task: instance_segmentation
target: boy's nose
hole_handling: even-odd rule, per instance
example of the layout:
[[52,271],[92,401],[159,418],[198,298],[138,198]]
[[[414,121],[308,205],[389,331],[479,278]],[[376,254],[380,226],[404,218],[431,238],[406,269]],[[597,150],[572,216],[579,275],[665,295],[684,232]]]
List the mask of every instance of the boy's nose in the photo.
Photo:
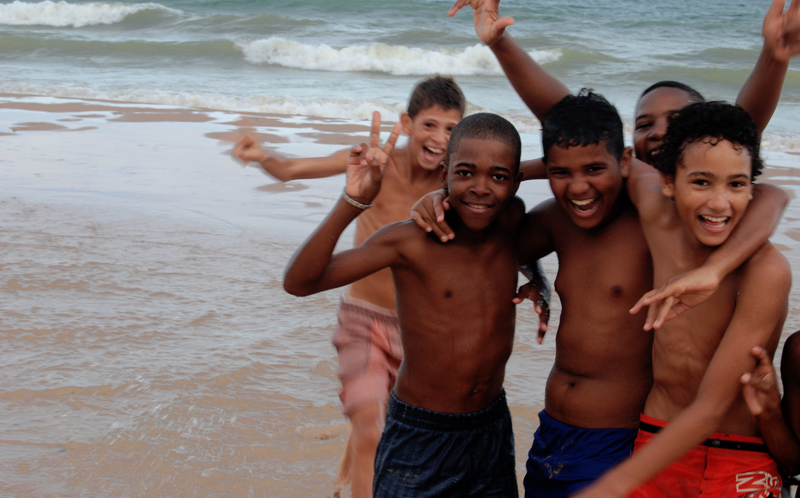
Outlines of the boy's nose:
[[725,192],[714,191],[710,195],[707,205],[709,208],[721,213],[727,210],[730,205],[730,201],[727,196]]
[[570,182],[569,187],[569,193],[573,195],[580,195],[586,193],[589,189],[589,183],[584,180],[580,178],[577,178]]
[[657,119],[653,124],[648,135],[648,139],[655,141],[661,141],[667,131],[668,123],[666,119]]

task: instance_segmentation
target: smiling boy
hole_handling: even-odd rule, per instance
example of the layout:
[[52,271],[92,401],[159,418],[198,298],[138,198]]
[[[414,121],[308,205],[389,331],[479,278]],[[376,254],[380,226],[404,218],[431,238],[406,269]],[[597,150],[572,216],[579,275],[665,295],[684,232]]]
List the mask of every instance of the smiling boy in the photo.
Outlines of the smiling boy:
[[517,496],[517,489],[511,420],[503,389],[505,366],[512,349],[515,319],[514,297],[517,279],[517,240],[524,215],[524,204],[514,196],[519,183],[520,137],[512,125],[497,115],[481,113],[466,117],[454,129],[448,145],[447,159],[439,177],[450,193],[452,208],[448,219],[458,234],[457,241],[446,244],[420,230],[409,220],[384,226],[359,246],[333,255],[336,243],[347,225],[369,208],[381,186],[384,168],[359,160],[357,148],[351,153],[345,192],[328,217],[294,256],[285,272],[284,286],[289,293],[302,296],[345,285],[381,270],[390,269],[395,284],[398,315],[405,354],[388,407],[385,428],[379,444],[375,464],[374,496]]
[[[354,282],[342,297],[338,318],[339,325],[332,339],[339,358],[340,397],[344,414],[348,417],[352,429],[340,467],[340,481],[345,482],[351,477],[353,498],[365,498],[371,496],[375,450],[381,434],[386,406],[403,354],[395,308],[395,292],[390,271],[384,270]],[[406,112],[401,115],[402,132],[409,137],[405,147],[393,149],[388,158],[381,189],[374,201],[374,207],[357,218],[354,245],[358,246],[384,225],[407,219],[410,208],[421,196],[440,187],[440,165],[444,158],[451,130],[463,118],[466,102],[462,91],[451,77],[436,76],[418,83],[411,95]],[[245,162],[256,162],[269,174],[282,181],[322,177],[345,173],[350,150],[342,150],[328,157],[289,159],[265,153],[252,136],[246,136],[235,146],[234,155]],[[380,122],[374,119],[370,141],[377,146]]]
[[[754,345],[763,347],[771,357],[777,345],[788,308],[791,273],[787,260],[768,242],[723,280],[710,299],[667,322],[656,332],[653,349],[654,384],[646,400],[633,456],[605,475],[579,497],[627,496],[638,486],[633,496],[651,497],[742,496],[766,498],[780,493],[780,475],[758,432],[758,424],[742,397],[740,378],[756,365],[750,351]],[[654,279],[657,285],[670,276],[698,267],[727,240],[743,218],[752,198],[753,178],[760,173],[759,138],[755,124],[745,110],[717,101],[686,106],[671,120],[656,162],[661,174],[661,197],[650,194],[660,181],[652,175],[639,175],[630,187],[631,196],[638,209],[654,265]]]
[[[528,213],[520,238],[520,263],[530,263],[554,251],[559,258],[555,287],[563,307],[556,337],[556,358],[545,387],[545,403],[529,454],[525,484],[526,496],[562,498],[572,495],[631,454],[643,406],[652,384],[651,350],[652,334],[643,331],[644,317],[628,312],[644,292],[652,288],[652,263],[636,209],[628,196],[627,177],[653,174],[653,169],[632,158],[632,150],[623,146],[622,124],[616,109],[601,96],[585,91],[577,96],[569,95],[551,109],[543,125],[542,142],[553,199],[540,203]],[[773,229],[750,213],[734,237],[714,254],[721,267],[736,268],[763,244]],[[430,205],[420,209],[442,193],[436,192],[414,208],[425,212],[425,222],[433,224]]]

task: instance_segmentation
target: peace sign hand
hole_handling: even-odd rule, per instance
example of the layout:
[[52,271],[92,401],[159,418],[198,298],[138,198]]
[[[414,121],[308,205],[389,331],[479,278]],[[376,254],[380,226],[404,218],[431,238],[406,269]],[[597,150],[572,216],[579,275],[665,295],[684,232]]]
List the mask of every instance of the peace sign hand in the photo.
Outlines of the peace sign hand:
[[402,127],[399,123],[395,124],[390,136],[384,146],[380,148],[380,113],[376,111],[373,116],[369,145],[363,144],[353,147],[348,158],[347,169],[347,181],[345,191],[347,195],[363,204],[371,204],[379,192],[384,170],[394,149]]

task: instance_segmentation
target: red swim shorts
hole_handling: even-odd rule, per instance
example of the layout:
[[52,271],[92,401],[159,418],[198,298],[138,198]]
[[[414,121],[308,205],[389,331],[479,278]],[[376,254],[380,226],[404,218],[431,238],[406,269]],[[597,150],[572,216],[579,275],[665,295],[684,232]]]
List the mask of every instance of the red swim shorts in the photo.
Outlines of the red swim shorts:
[[398,320],[395,312],[368,303],[343,296],[338,315],[338,327],[332,339],[333,344],[337,350],[339,359],[339,376],[342,386],[339,393],[345,415],[349,415],[362,405],[373,402],[388,403],[389,393],[394,385],[403,354]]
[[[731,434],[715,433],[708,440],[689,451],[680,459],[664,469],[652,479],[635,490],[629,497],[681,497],[726,498],[739,497],[758,498],[779,497],[781,492],[781,479],[776,464],[769,454],[761,438]],[[667,422],[644,415],[640,416],[640,429],[634,445],[634,454],[651,441],[660,428],[667,426]]]

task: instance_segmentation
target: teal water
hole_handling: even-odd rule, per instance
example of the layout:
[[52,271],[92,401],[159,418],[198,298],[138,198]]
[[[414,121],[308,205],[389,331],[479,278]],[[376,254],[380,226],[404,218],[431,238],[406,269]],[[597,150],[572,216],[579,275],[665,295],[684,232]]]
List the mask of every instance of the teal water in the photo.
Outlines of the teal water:
[[[180,0],[99,2],[93,1],[0,2],[0,92],[102,99],[232,110],[340,117],[368,118],[373,108],[394,115],[403,110],[409,91],[418,80],[438,72],[453,74],[462,85],[474,111],[488,110],[506,114],[527,132],[538,126],[507,82],[490,51],[478,43],[468,11],[448,19],[449,0],[412,0],[400,2],[365,0],[314,1]],[[643,2],[635,0],[603,0],[591,2],[527,1],[502,1],[501,14],[515,17],[516,23],[509,31],[532,56],[574,91],[586,86],[606,95],[629,121],[638,92],[655,81],[674,78],[694,86],[709,98],[733,100],[756,61],[761,45],[760,27],[770,0],[697,2],[682,0]],[[765,134],[773,150],[794,151],[800,149],[800,77],[800,62],[792,63],[778,113]]]

